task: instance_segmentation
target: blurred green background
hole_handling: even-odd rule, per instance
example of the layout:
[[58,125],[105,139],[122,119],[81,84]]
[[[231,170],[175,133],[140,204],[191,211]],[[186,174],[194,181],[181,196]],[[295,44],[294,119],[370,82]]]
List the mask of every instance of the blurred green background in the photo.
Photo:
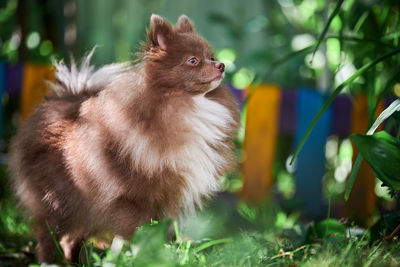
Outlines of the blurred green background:
[[[9,1],[3,0],[0,20],[1,24],[2,57],[11,62],[26,60],[45,62],[53,53],[65,58],[70,53],[79,58],[96,45],[100,47],[94,58],[94,63],[101,64],[130,60],[133,53],[145,37],[145,29],[149,24],[150,14],[155,13],[167,18],[171,23],[175,23],[180,14],[186,14],[193,20],[199,33],[204,36],[226,61],[231,60],[234,64],[227,69],[233,74],[239,72],[236,78],[238,86],[243,87],[256,75],[262,80],[278,83],[283,86],[315,85],[316,80],[320,79],[326,64],[333,73],[339,65],[345,63],[341,59],[341,51],[345,41],[347,47],[351,47],[367,49],[368,44],[373,45],[377,36],[365,38],[363,42],[357,41],[363,34],[376,35],[373,23],[379,23],[384,2],[359,1],[355,6],[351,0],[342,5],[343,12],[332,21],[329,33],[330,38],[326,43],[327,48],[326,59],[323,47],[319,50],[310,65],[311,53],[305,53],[291,60],[289,64],[281,65],[278,71],[270,73],[276,64],[291,51],[298,51],[314,43],[336,5],[335,1],[285,1],[258,1],[222,0],[217,2],[209,0],[201,1],[186,1],[126,0],[116,1],[98,0],[64,1],[42,1],[28,0],[19,5],[17,0]],[[357,49],[350,49],[343,57],[356,57]],[[250,76],[243,80],[240,76]]]
[[[21,96],[24,92],[24,75],[20,77],[19,92],[10,93],[6,80],[11,79],[7,68],[26,65],[49,66],[53,58],[69,60],[70,56],[81,58],[94,47],[98,46],[92,61],[96,66],[117,62],[133,60],[141,42],[145,40],[151,14],[159,14],[174,24],[181,14],[186,14],[194,23],[197,30],[213,46],[217,59],[226,64],[226,82],[237,96],[242,108],[241,118],[242,126],[235,141],[238,169],[224,177],[225,193],[220,194],[207,210],[193,220],[188,220],[186,233],[196,239],[226,237],[227,224],[244,229],[255,227],[263,233],[268,228],[289,230],[293,243],[290,247],[294,249],[310,238],[307,224],[313,221],[317,222],[328,217],[345,218],[340,224],[350,228],[356,223],[365,228],[374,225],[388,235],[400,221],[398,214],[385,222],[385,215],[398,209],[398,200],[374,175],[371,169],[359,173],[352,198],[347,204],[343,198],[346,180],[350,173],[357,153],[349,138],[350,133],[364,133],[383,109],[400,94],[400,62],[399,49],[400,27],[400,2],[393,0],[347,0],[343,1],[303,0],[206,0],[200,1],[178,0],[0,0],[0,65],[4,66],[3,75],[0,67],[0,84],[4,82],[2,93],[3,110],[1,156],[2,163],[0,200],[1,206],[0,252],[9,256],[10,249],[26,245],[29,228],[26,221],[17,209],[9,187],[9,178],[6,170],[8,145],[20,122]],[[272,163],[266,174],[268,186],[265,191],[265,198],[254,206],[246,204],[246,194],[241,193],[247,178],[241,168],[252,151],[246,150],[246,139],[254,128],[246,128],[247,116],[260,116],[247,108],[251,102],[266,106],[279,101],[278,109],[271,110],[272,115],[279,117],[271,127],[275,128],[274,146],[266,149]],[[297,165],[291,166],[289,162],[302,136],[316,114],[316,110],[302,114],[309,119],[301,120],[300,97],[305,92],[316,93],[316,101],[306,97],[302,103],[306,106],[315,102],[317,111],[334,91],[351,104],[342,107],[336,99],[326,118],[321,118],[330,128],[333,121],[347,129],[347,134],[339,134],[317,125],[311,140],[323,139],[315,162],[322,171],[314,184],[307,182],[308,176],[316,175],[313,168],[309,168],[299,177],[299,169],[311,158],[300,152]],[[257,88],[273,85],[277,87],[278,100],[256,99]],[[398,118],[392,117],[383,127],[394,136],[399,136]],[[296,106],[291,114],[285,114],[291,104],[282,100],[292,92]],[[291,133],[282,132],[282,119],[296,123]],[[304,194],[312,198],[302,204]],[[310,209],[311,202],[321,204]],[[305,143],[305,150],[314,145]],[[364,179],[367,174],[373,178]],[[286,264],[294,261],[281,261]]]

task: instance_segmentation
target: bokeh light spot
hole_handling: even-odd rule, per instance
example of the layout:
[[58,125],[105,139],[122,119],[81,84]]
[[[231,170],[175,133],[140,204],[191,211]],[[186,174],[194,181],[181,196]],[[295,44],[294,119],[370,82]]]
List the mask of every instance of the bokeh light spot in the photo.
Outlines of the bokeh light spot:
[[311,45],[315,42],[315,38],[310,34],[301,34],[293,37],[291,44],[293,50],[297,51],[305,48]]
[[51,41],[49,40],[45,40],[40,46],[39,51],[42,56],[47,56],[51,54],[53,50],[53,46]]
[[231,73],[232,72],[236,69],[234,62],[236,59],[237,55],[235,50],[228,48],[227,48],[219,51],[216,55],[217,60],[225,64],[225,68],[227,72]]
[[33,32],[29,34],[26,41],[26,44],[29,49],[33,49],[37,47],[39,45],[40,41],[40,36],[38,32]]
[[255,76],[255,72],[247,68],[241,68],[239,71],[234,74],[232,78],[232,82],[233,86],[239,89],[244,89],[249,86],[252,82]]

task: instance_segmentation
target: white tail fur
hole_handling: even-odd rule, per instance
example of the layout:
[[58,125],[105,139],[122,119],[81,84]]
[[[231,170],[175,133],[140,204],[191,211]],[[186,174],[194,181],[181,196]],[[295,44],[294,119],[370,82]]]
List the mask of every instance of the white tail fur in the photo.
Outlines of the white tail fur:
[[129,67],[129,62],[121,63],[117,63],[106,65],[97,70],[90,63],[91,58],[96,48],[93,48],[89,54],[82,61],[79,68],[71,56],[71,65],[69,68],[62,60],[58,62],[54,61],[53,63],[56,69],[56,74],[57,83],[50,82],[50,85],[58,96],[78,95],[84,92],[96,92],[101,90],[115,79],[119,75],[127,71]]

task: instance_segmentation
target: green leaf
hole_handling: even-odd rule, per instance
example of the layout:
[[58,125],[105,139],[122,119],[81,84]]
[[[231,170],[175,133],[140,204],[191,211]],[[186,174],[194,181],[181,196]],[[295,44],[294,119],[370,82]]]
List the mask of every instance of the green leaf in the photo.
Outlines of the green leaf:
[[[357,176],[358,171],[362,161],[362,156],[358,154],[353,168],[352,169],[348,180],[346,184],[344,199],[347,201],[351,192],[354,183]],[[397,71],[388,81],[379,96],[377,100],[374,108],[372,114],[375,114],[379,104],[382,100],[385,95],[391,90],[393,86],[396,82],[400,73],[400,71]],[[392,112],[392,117],[396,118],[396,114],[400,113],[398,111],[393,113]],[[378,117],[381,117],[382,113],[381,115]]]
[[371,241],[380,240],[383,236],[388,235],[393,231],[400,222],[400,211],[395,211],[381,216],[381,218],[370,228],[371,236]]
[[95,252],[94,252],[91,254],[93,258],[97,263],[101,263],[102,261],[101,257]]
[[215,245],[220,244],[233,242],[233,239],[231,238],[226,238],[222,239],[212,240],[204,243],[194,249],[196,253],[197,252],[198,252]]
[[291,160],[290,164],[293,164],[294,160],[296,159],[304,144],[318,120],[340,92],[348,85],[350,84],[363,73],[378,63],[400,52],[400,48],[392,50],[385,54],[377,58],[373,61],[365,65],[354,73],[354,74],[336,88],[320,110],[314,118],[300,142]]
[[269,68],[265,75],[264,79],[265,81],[267,77],[265,76],[269,75],[280,67],[280,65],[281,65],[295,57],[299,55],[304,54],[312,50],[313,47],[315,47],[315,44],[312,44],[308,46],[299,50],[293,51],[288,53],[284,56],[276,60],[271,63]]
[[375,174],[384,184],[389,186],[396,190],[400,190],[400,141],[390,136],[385,130],[371,135],[365,135],[357,134],[350,136],[362,156],[374,170]]
[[319,238],[342,237],[345,237],[346,231],[346,226],[342,224],[339,223],[338,220],[330,218],[331,219],[326,219],[322,221],[315,225],[315,229],[316,233]]
[[345,191],[345,195],[344,197],[346,201],[347,201],[349,197],[357,175],[359,169],[361,165],[363,158],[360,154],[358,154],[354,165],[351,172],[348,180],[346,184]]
[[50,226],[47,220],[45,222],[48,230],[51,236],[56,248],[56,250],[58,254],[62,259],[62,260],[64,263],[68,263],[67,259],[66,259],[62,249],[59,243],[56,238],[53,230]]
[[390,91],[393,90],[393,87],[397,82],[400,75],[400,70],[397,70],[390,78],[385,85],[385,86],[379,95],[374,108],[372,114],[375,114],[380,102],[382,101],[385,96],[387,96]]
[[[171,220],[164,220],[157,223],[146,223],[137,229],[131,241],[131,246],[135,252],[135,266],[160,266],[164,263],[176,261],[175,255],[172,250],[168,249],[166,245],[167,241],[167,233],[169,228],[171,224]],[[118,266],[123,266],[121,265],[115,264]]]
[[385,109],[379,116],[367,132],[367,135],[372,134],[375,132],[375,131],[383,121],[384,121],[394,113],[400,110],[400,99],[396,99],[393,103],[389,104],[391,105]]
[[180,236],[179,228],[178,223],[177,221],[174,221],[173,224],[175,235],[177,241],[179,242],[183,241],[182,240]]
[[338,39],[342,41],[345,41],[350,43],[355,42],[353,43],[364,44],[368,44],[370,43],[384,47],[387,47],[393,49],[395,48],[395,46],[389,43],[387,43],[381,40],[382,39],[372,38],[362,38],[353,36],[341,35],[328,35],[330,36],[326,36],[325,40],[330,39]]
[[318,39],[317,44],[313,52],[313,58],[318,48],[320,44],[323,40],[328,30],[330,25],[332,22],[334,18],[339,12],[344,0],[339,0],[334,10],[330,16],[329,17],[327,23],[324,28]]

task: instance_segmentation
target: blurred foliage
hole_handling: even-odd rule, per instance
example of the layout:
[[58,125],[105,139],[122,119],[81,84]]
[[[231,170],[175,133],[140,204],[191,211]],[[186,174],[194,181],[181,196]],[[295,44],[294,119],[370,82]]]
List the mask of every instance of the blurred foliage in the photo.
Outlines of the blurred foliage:
[[[243,221],[248,225],[236,231],[226,230],[220,233],[225,238],[207,237],[207,234],[201,238],[193,240],[184,232],[179,232],[180,238],[175,241],[168,241],[167,234],[171,221],[166,220],[162,222],[155,221],[145,224],[138,229],[131,241],[125,241],[114,239],[110,249],[101,252],[88,243],[84,249],[89,259],[85,266],[243,266],[267,266],[271,265],[286,266],[336,266],[340,264],[346,266],[395,266],[400,263],[400,259],[397,252],[399,244],[386,244],[382,242],[372,242],[371,233],[353,227],[349,227],[334,219],[327,219],[319,223],[305,226],[300,224],[294,220],[292,225],[282,225],[276,222],[275,227],[267,228],[265,224],[258,225],[262,220],[257,219],[258,216],[267,217],[273,222],[281,221],[282,212],[267,215],[256,212],[256,217],[251,216]],[[203,212],[208,213],[207,217],[215,216],[217,211],[211,208]],[[196,229],[196,223],[189,226]],[[209,229],[216,226],[209,224]],[[225,220],[233,219],[226,216]]]
[[33,244],[30,238],[30,227],[26,220],[26,219],[20,211],[16,209],[15,202],[10,190],[8,177],[7,166],[1,164],[0,169],[0,244],[0,263],[6,262],[6,266],[11,266],[26,265],[33,260],[34,257],[32,249]]
[[386,185],[397,191],[400,191],[400,141],[384,131],[380,131],[372,135],[364,135],[356,134],[351,137],[364,159],[371,165],[377,177]]
[[341,140],[337,137],[333,136],[327,140],[325,151],[326,165],[327,171],[324,177],[324,182],[325,196],[337,202],[343,202],[343,195],[345,187],[345,182],[351,170],[352,164],[353,151],[351,143],[349,139],[345,139]]
[[[4,0],[0,6],[0,35],[1,57],[11,62],[27,59],[38,62],[47,62],[51,55],[65,56],[71,53],[77,57],[81,57],[95,45],[99,45],[102,52],[95,55],[94,61],[101,64],[117,61],[129,60],[145,36],[145,31],[150,13],[158,13],[174,21],[179,14],[186,13],[194,20],[198,30],[215,48],[217,58],[227,65],[227,77],[237,88],[246,88],[249,84],[260,82],[277,83],[285,87],[307,86],[316,87],[326,74],[329,88],[340,84],[368,62],[398,46],[399,36],[399,4],[393,0],[380,1],[376,0],[347,1],[333,2],[308,0],[300,1],[295,0],[253,1],[245,3],[239,0],[214,2],[207,0],[202,3],[179,1],[144,0],[109,2],[110,1],[78,0],[43,1],[35,0],[21,1],[25,12],[18,9],[18,0]],[[364,73],[351,84],[351,92],[369,92],[373,95],[380,93],[397,71],[396,65],[400,59],[396,56],[382,62]],[[74,35],[73,44],[66,44],[67,33]],[[371,106],[375,99],[370,95]],[[86,12],[90,8],[94,12]],[[178,2],[182,5],[172,5]],[[25,51],[26,55],[20,54]]]
[[[334,1],[312,0],[263,0],[245,1],[237,0],[203,1],[163,0],[123,0],[119,1],[97,0],[68,0],[52,1],[30,0],[2,0],[0,4],[0,60],[13,64],[19,62],[49,63],[52,57],[67,58],[70,53],[79,58],[97,44],[101,47],[93,60],[98,64],[130,60],[145,35],[145,30],[151,13],[158,13],[174,22],[180,14],[185,13],[194,20],[197,30],[215,47],[216,57],[226,65],[227,80],[240,90],[261,83],[277,83],[283,88],[294,88],[300,85],[332,94],[321,113],[338,94],[345,93],[350,96],[362,93],[367,94],[369,121],[372,126],[378,104],[386,97],[400,97],[400,58],[399,54],[400,4],[395,0],[356,0]],[[83,251],[91,259],[86,266],[135,265],[158,266],[162,265],[215,266],[292,265],[329,266],[333,265],[370,266],[399,266],[398,241],[388,245],[384,242],[373,243],[391,232],[400,220],[397,213],[383,215],[369,232],[353,235],[354,227],[330,218],[316,224],[300,222],[298,212],[285,212],[273,206],[251,207],[229,195],[219,206],[215,204],[181,225],[180,239],[173,241],[166,239],[170,221],[150,223],[141,227],[130,242],[125,242],[121,249],[100,251],[87,243]],[[17,210],[9,189],[8,175],[3,165],[0,178],[0,261],[6,260],[11,266],[16,262],[33,262],[33,242],[29,238],[29,226]],[[353,151],[349,140],[331,137],[326,144],[327,173],[324,178],[325,196],[336,203],[342,202],[345,180],[350,171]],[[276,181],[276,195],[289,203],[295,191],[294,174],[295,168],[288,163],[293,159],[284,148],[274,170]],[[237,170],[223,177],[225,188],[232,193],[238,191],[242,185],[241,174]],[[237,160],[240,164],[246,114],[244,109],[241,116],[242,125],[236,145]],[[386,124],[398,139],[400,133],[395,113]],[[385,200],[389,194],[382,191],[379,183],[377,187],[378,196]],[[367,160],[372,165],[386,163],[381,160]],[[288,140],[282,137],[282,144]]]
[[18,1],[16,0],[4,1],[2,5],[0,5],[0,43],[1,47],[0,54],[0,59],[6,58],[9,62],[14,62],[18,60],[18,51],[17,51],[19,44],[20,39],[17,36],[13,35],[13,31],[17,24],[17,19],[16,15],[17,5]]

